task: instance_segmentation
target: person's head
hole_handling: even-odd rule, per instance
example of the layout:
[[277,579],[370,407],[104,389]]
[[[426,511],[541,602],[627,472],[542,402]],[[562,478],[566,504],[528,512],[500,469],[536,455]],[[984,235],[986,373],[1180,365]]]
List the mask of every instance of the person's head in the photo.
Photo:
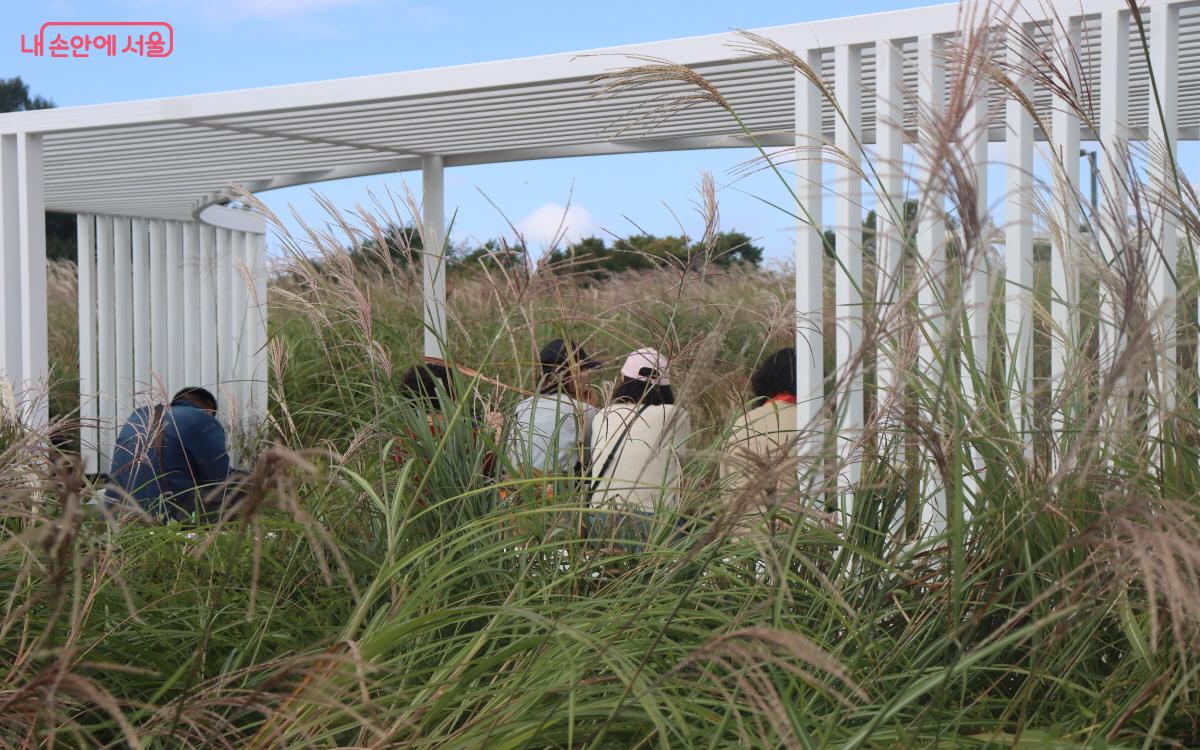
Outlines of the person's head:
[[796,397],[797,387],[796,351],[794,347],[786,347],[775,352],[762,363],[753,374],[750,381],[755,403],[761,403],[777,397]]
[[401,380],[401,389],[415,399],[425,400],[433,410],[440,410],[441,406],[438,391],[439,385],[449,396],[454,397],[453,382],[448,368],[443,365],[422,363],[414,366],[405,373]]
[[204,388],[193,386],[181,389],[172,397],[171,404],[186,403],[209,413],[215,415],[218,409],[218,405],[216,399],[211,392]]
[[612,403],[630,403],[652,405],[663,405],[675,403],[668,372],[668,359],[653,348],[644,348],[631,353],[626,359],[621,368],[621,377],[612,394]]
[[590,372],[600,366],[599,362],[591,358],[583,348],[573,342],[556,339],[546,344],[541,350],[539,356],[541,372],[540,389],[542,393],[564,392],[575,398],[580,398],[586,393]]

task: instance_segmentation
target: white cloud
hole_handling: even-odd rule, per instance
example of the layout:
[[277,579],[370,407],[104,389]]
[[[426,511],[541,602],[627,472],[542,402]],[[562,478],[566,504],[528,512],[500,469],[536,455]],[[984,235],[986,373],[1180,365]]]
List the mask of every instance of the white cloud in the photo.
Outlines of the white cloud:
[[599,228],[588,211],[581,206],[573,205],[568,207],[555,203],[546,203],[517,222],[516,227],[529,247],[547,249],[572,243],[580,239],[597,233]]

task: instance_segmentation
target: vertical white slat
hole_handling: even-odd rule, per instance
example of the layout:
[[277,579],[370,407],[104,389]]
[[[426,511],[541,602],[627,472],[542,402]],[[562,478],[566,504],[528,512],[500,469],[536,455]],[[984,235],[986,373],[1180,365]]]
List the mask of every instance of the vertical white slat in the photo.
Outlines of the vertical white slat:
[[[967,314],[968,333],[970,337],[973,360],[971,364],[977,373],[986,376],[989,360],[988,321],[991,302],[991,291],[989,287],[991,253],[991,225],[989,221],[988,150],[990,121],[989,104],[989,88],[987,80],[980,76],[975,83],[974,98],[966,108],[962,129],[971,165],[975,196],[974,214],[982,233],[979,239],[980,247],[970,249],[968,260],[971,264],[964,268],[964,291]],[[972,389],[967,391],[974,404],[983,396]],[[981,377],[982,387],[986,388],[986,377]]]
[[939,37],[929,34],[918,37],[918,98],[919,104],[918,131],[919,177],[925,183],[921,190],[918,217],[917,247],[922,269],[918,300],[925,327],[921,348],[922,367],[935,364],[935,351],[941,344],[944,332],[944,319],[939,291],[943,288],[946,266],[943,180],[937,172],[940,168],[934,161],[940,137],[936,128],[944,110],[945,78],[943,55],[944,41]]
[[231,305],[230,336],[232,343],[232,359],[230,372],[231,390],[235,394],[237,406],[236,414],[240,425],[245,423],[245,414],[248,397],[248,370],[247,341],[245,334],[247,324],[249,291],[247,285],[249,281],[248,273],[247,254],[249,233],[241,230],[231,233],[230,273],[232,277],[231,284]]
[[253,364],[251,379],[251,404],[256,421],[261,422],[266,416],[268,408],[268,363],[266,346],[268,339],[268,304],[266,242],[266,233],[256,233],[252,235],[254,292],[251,324],[254,335],[251,340],[251,360]]
[[77,214],[77,306],[78,312],[80,453],[84,472],[96,472],[99,464],[98,456],[99,436],[97,421],[99,415],[97,398],[97,301],[95,231],[95,216],[87,214]]
[[[878,316],[882,322],[892,321],[896,313],[892,308],[899,297],[902,280],[905,209],[904,176],[904,136],[903,51],[899,42],[881,40],[876,43],[876,94],[875,125],[879,187],[877,217],[876,254],[879,280],[877,286]],[[876,409],[882,413],[885,402],[897,397],[893,390],[897,382],[897,345],[884,327],[877,352],[876,377],[877,384]]]
[[216,248],[214,269],[216,280],[216,336],[218,395],[224,414],[233,414],[235,410],[228,387],[232,379],[231,368],[233,357],[234,342],[231,335],[231,321],[233,317],[232,302],[232,260],[231,256],[232,234],[230,230],[223,228],[216,228]]
[[[1050,161],[1054,180],[1054,222],[1057,226],[1051,233],[1051,315],[1055,329],[1051,337],[1051,388],[1056,389],[1070,385],[1064,379],[1080,341],[1079,314],[1078,244],[1080,240],[1079,185],[1080,143],[1079,120],[1068,99],[1056,95],[1052,104],[1053,112],[1051,117],[1052,157]],[[1082,49],[1081,18],[1066,18],[1055,24],[1055,53],[1064,67],[1063,77],[1072,90],[1078,90],[1079,80],[1076,56]]]
[[[903,414],[889,420],[888,413],[894,408],[904,410],[900,354],[902,346],[893,334],[906,335],[902,309],[896,306],[902,298],[907,237],[904,144],[904,119],[905,91],[903,73],[904,57],[902,40],[881,40],[876,43],[876,85],[875,126],[879,186],[877,198],[876,246],[877,286],[877,317],[881,325],[876,352],[876,410],[885,425],[903,423]],[[897,465],[904,465],[906,458],[906,441],[893,439],[891,445],[881,447]],[[905,509],[901,509],[887,526],[898,539],[903,535]]]
[[27,423],[36,429],[49,423],[48,402],[49,368],[48,347],[47,290],[42,135],[23,132],[17,138],[18,207],[19,247],[21,256],[20,283],[22,294],[21,353],[25,396],[25,411]]
[[442,357],[446,336],[445,249],[444,182],[444,163],[441,155],[427,155],[422,157],[422,181],[423,189],[422,208],[424,253],[422,257],[425,331],[424,352],[426,356]]
[[[931,373],[938,372],[946,365],[939,365],[938,354],[942,350],[946,323],[943,309],[946,269],[945,203],[941,165],[937,156],[941,149],[939,128],[944,115],[946,87],[944,53],[944,41],[938,36],[927,34],[919,37],[917,42],[918,86],[918,179],[925,181],[920,190],[918,214],[917,248],[921,269],[917,296],[923,330],[920,334],[919,366]],[[929,483],[929,502],[921,504],[921,526],[936,534],[944,530],[947,518],[946,491],[935,471],[925,471],[925,481]]]
[[183,358],[182,379],[172,387],[176,390],[189,386],[198,385],[202,382],[200,297],[203,284],[203,267],[201,251],[201,229],[196,222],[185,222],[180,225],[183,257],[181,270],[183,310],[179,323],[182,327],[183,336],[177,345],[182,347]]
[[[1126,189],[1129,100],[1130,15],[1127,9],[1105,11],[1101,17],[1100,68],[1100,176],[1102,197],[1099,240],[1101,257],[1110,265],[1121,251],[1121,238],[1127,235],[1127,193]],[[1099,354],[1102,374],[1114,364],[1121,343],[1118,339],[1119,320],[1125,316],[1118,308],[1118,297],[1109,285],[1101,283],[1100,292]]]
[[[1005,260],[1006,336],[1011,356],[1009,367],[1013,375],[1013,390],[1010,397],[1015,424],[1022,429],[1026,422],[1025,408],[1032,385],[1032,346],[1033,232],[1032,215],[1033,119],[1020,100],[1011,96],[1006,100],[1006,194]],[[1011,32],[1008,36],[1006,54],[1009,74],[1027,99],[1032,96],[1032,87],[1026,65],[1027,53],[1021,42]],[[1026,455],[1032,455],[1031,441],[1026,441]]]
[[[807,453],[819,459],[824,443],[821,415],[824,401],[823,272],[825,254],[822,222],[823,196],[821,147],[822,141],[822,92],[803,72],[795,72],[795,127],[797,153],[797,214],[800,218],[795,249],[795,281],[797,376],[797,432],[809,438],[800,440],[798,447],[802,455]],[[820,49],[803,50],[798,54],[819,80],[822,70]],[[820,460],[810,469],[814,484],[823,481]]]
[[117,407],[116,303],[114,232],[114,220],[112,216],[97,216],[96,224],[97,338],[97,395],[100,463],[99,470],[105,473],[109,470],[115,436]]
[[237,283],[244,298],[242,313],[239,320],[241,325],[238,380],[241,386],[240,390],[243,401],[243,425],[250,430],[254,421],[253,385],[256,332],[259,311],[256,304],[257,291],[255,279],[257,246],[256,233],[244,232],[241,248],[241,270]]
[[217,231],[215,226],[204,225],[200,227],[199,265],[200,292],[198,296],[196,314],[199,320],[198,336],[200,341],[199,373],[199,385],[212,389],[215,396],[218,384],[217,322],[216,316],[217,306],[216,275],[215,270],[217,243]]
[[123,216],[115,216],[114,223],[115,335],[115,355],[117,366],[116,398],[118,423],[125,420],[131,412],[133,384],[133,320],[132,251],[131,218]]
[[1150,157],[1147,166],[1151,191],[1162,191],[1162,198],[1153,202],[1151,246],[1158,245],[1157,258],[1150,258],[1151,280],[1150,311],[1157,316],[1155,328],[1158,340],[1156,347],[1160,360],[1154,370],[1158,385],[1158,409],[1151,427],[1157,431],[1159,421],[1175,407],[1178,358],[1176,300],[1177,294],[1176,275],[1178,252],[1178,225],[1173,213],[1179,203],[1175,169],[1178,134],[1178,104],[1179,7],[1164,0],[1156,0],[1151,6],[1149,60],[1154,79],[1154,87],[1148,98],[1148,113]]
[[[21,345],[21,322],[23,315],[20,285],[14,281],[20,279],[21,267],[19,247],[18,197],[19,191],[17,171],[17,137],[13,135],[0,135],[0,272],[5,280],[15,280],[0,284],[0,377],[4,377],[15,390],[19,390],[23,377]],[[0,401],[0,411],[7,406]]]
[[165,267],[166,277],[165,286],[168,291],[166,302],[166,334],[167,338],[166,355],[169,366],[168,396],[189,385],[190,378],[185,353],[192,344],[186,334],[186,321],[190,318],[194,322],[194,315],[187,304],[189,294],[194,300],[197,282],[193,271],[189,271],[184,248],[190,222],[171,221],[166,226],[166,260]]
[[863,335],[862,190],[861,165],[861,94],[863,87],[860,48],[844,45],[834,49],[835,97],[841,109],[841,116],[835,116],[835,145],[840,153],[835,169],[835,200],[836,254],[835,289],[837,325],[836,358],[837,365],[839,414],[838,434],[839,456],[845,463],[844,478],[847,516],[852,513],[853,492],[861,478],[861,455],[852,449],[860,439],[864,421],[863,372],[861,358]]
[[[167,275],[166,222],[160,219],[154,219],[149,222],[149,250],[148,255],[150,279],[150,352],[151,384],[157,392],[159,382],[163,383],[163,390],[169,389],[170,376],[169,365],[170,361],[167,350],[169,318],[167,308]],[[169,394],[159,394],[159,396],[169,396]]]
[[[977,75],[972,82],[971,101],[967,103],[961,133],[969,160],[975,198],[975,205],[959,207],[961,212],[972,211],[980,233],[975,247],[965,248],[962,283],[968,339],[970,344],[969,357],[961,357],[958,363],[968,406],[975,410],[986,401],[989,384],[990,342],[988,336],[988,322],[992,302],[990,284],[992,224],[989,220],[988,151],[990,122],[988,81],[984,75]],[[967,497],[978,499],[979,480],[986,468],[983,457],[977,449],[971,447],[972,472],[965,473],[963,486]],[[970,519],[970,505],[963,507],[964,520]]]
[[254,396],[255,358],[258,347],[257,340],[257,331],[260,313],[257,303],[257,269],[258,233],[246,231],[244,235],[242,258],[243,262],[242,275],[238,282],[242,287],[244,298],[244,311],[242,315],[242,344],[240,360],[241,364],[240,377],[244,408],[244,424],[249,431],[256,423]]
[[133,336],[133,366],[134,394],[140,398],[151,386],[150,379],[150,359],[152,342],[150,332],[151,305],[150,300],[150,274],[148,244],[148,226],[146,220],[141,218],[133,218],[131,222],[132,238]]

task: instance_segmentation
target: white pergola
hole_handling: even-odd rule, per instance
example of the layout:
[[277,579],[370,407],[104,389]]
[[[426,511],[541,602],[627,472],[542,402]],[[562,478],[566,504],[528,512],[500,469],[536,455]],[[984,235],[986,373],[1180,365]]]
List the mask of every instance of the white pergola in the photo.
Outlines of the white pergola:
[[[186,384],[216,386],[245,413],[261,412],[266,402],[263,220],[219,206],[239,188],[254,192],[333,179],[421,169],[423,177],[423,228],[434,258],[425,264],[426,353],[438,355],[445,325],[441,248],[444,231],[443,171],[446,167],[560,157],[747,146],[744,130],[717,104],[699,103],[668,118],[638,118],[687,85],[666,80],[598,98],[594,77],[653,58],[688,65],[715,84],[764,146],[810,146],[819,137],[850,151],[858,140],[872,145],[892,201],[903,194],[907,169],[904,144],[935,136],[918,127],[917,103],[940,105],[946,94],[943,47],[955,39],[971,6],[952,4],[756,30],[797,54],[823,75],[846,118],[834,118],[834,108],[811,83],[777,61],[747,57],[734,33],[504,61],[256,89],[0,115],[0,231],[3,237],[1,372],[27,397],[43,389],[48,373],[43,211],[52,210],[79,214],[81,407],[87,460],[105,465],[107,437],[140,393],[158,384],[169,391]],[[1030,3],[1013,16],[1030,34],[1077,49],[1079,82],[1095,96],[1101,132],[1085,131],[1070,112],[1054,106],[1053,95],[1022,83],[1053,125],[1047,134],[1001,90],[983,91],[967,124],[988,135],[969,144],[986,188],[989,169],[1007,175],[1006,272],[1016,288],[1029,288],[1033,240],[1029,201],[1037,139],[1068,155],[1078,151],[1080,139],[1156,138],[1169,142],[1200,137],[1200,10],[1194,2],[1152,1],[1140,12],[1150,35],[1156,82],[1167,103],[1166,117],[1151,116],[1147,66],[1129,8],[1123,0],[1075,0],[1053,4],[1062,18],[1049,18],[1051,3]],[[863,323],[850,312],[861,300],[861,220],[865,183],[847,166],[837,167],[835,192],[823,185],[820,162],[799,163],[799,195],[814,217],[831,201],[845,270],[838,273],[838,366],[848,364],[862,340]],[[796,242],[798,318],[820,316],[822,241],[819,232],[802,225]],[[819,339],[820,325],[798,325],[803,423],[817,416],[823,378]],[[1021,370],[1029,374],[1030,301],[1020,295],[1008,308],[1010,338]],[[923,217],[918,249],[927,260],[944,251],[942,218]],[[851,384],[842,428],[848,436],[863,423],[861,376]],[[883,257],[898,258],[899,228],[884,225],[879,243]],[[987,140],[1008,143],[1005,164],[988,163]],[[46,402],[27,399],[26,420],[45,422]],[[984,300],[984,269],[976,269],[966,292]],[[1071,310],[1059,304],[1053,313],[1069,326]],[[1119,179],[1115,165],[1105,165],[1106,185]],[[1069,268],[1055,276],[1064,290],[1071,284]],[[980,336],[985,322],[981,312],[972,323]],[[1156,292],[1170,292],[1159,274]],[[992,7],[1002,18],[1010,3]],[[930,289],[921,303],[937,304]],[[881,385],[892,376],[881,366]]]

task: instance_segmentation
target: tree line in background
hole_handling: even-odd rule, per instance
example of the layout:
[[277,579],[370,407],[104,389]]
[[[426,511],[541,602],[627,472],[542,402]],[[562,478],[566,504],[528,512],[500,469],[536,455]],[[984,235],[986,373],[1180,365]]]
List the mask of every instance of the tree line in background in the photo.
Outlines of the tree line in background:
[[[540,259],[535,261],[524,244],[493,238],[476,247],[466,243],[453,244],[446,249],[447,265],[463,270],[481,269],[516,270],[543,264],[569,269],[584,277],[600,280],[623,272],[711,264],[726,268],[736,266],[758,268],[763,260],[764,250],[743,232],[729,231],[716,234],[706,241],[692,241],[683,236],[671,235],[661,237],[644,233],[607,242],[604,238],[591,236],[559,248],[553,248]],[[388,265],[397,266],[419,265],[424,245],[416,227],[392,225],[386,228],[382,235],[368,238],[349,252],[360,266]]]

